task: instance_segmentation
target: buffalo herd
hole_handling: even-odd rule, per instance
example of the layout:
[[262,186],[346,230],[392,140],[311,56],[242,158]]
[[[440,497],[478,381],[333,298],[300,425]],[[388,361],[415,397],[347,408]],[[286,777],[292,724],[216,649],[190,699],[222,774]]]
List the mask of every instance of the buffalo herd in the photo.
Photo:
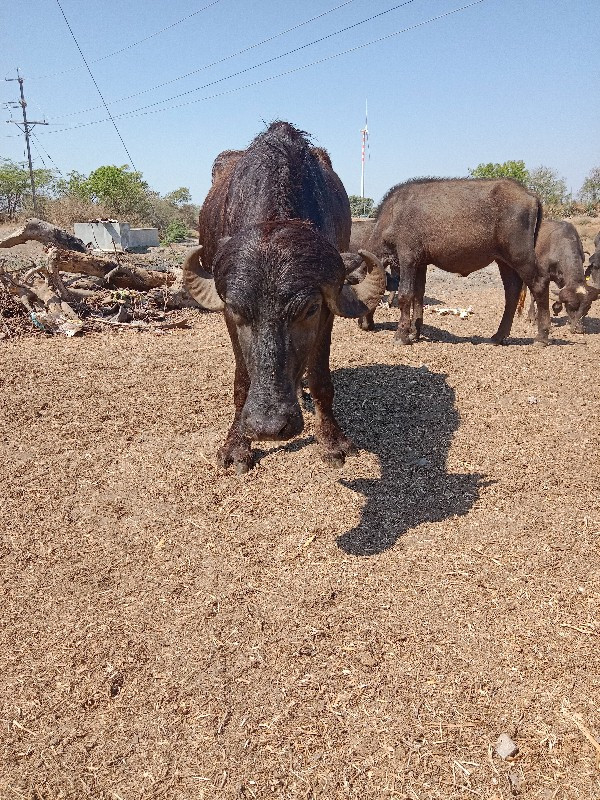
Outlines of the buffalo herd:
[[373,328],[373,315],[386,290],[397,291],[400,316],[395,341],[402,346],[418,340],[421,332],[427,265],[465,276],[496,261],[505,291],[505,309],[492,342],[500,345],[508,338],[517,309],[528,288],[531,294],[530,319],[537,320],[536,344],[547,345],[550,327],[549,286],[551,280],[560,288],[552,311],[565,307],[573,332],[583,332],[583,318],[600,294],[600,233],[586,272],[582,245],[574,226],[567,222],[542,221],[542,204],[537,196],[512,179],[417,179],[396,185],[387,192],[373,219],[352,223],[348,197],[326,151],[311,145],[308,135],[286,122],[275,121],[243,150],[225,150],[213,163],[212,185],[199,214],[199,245],[185,258],[184,279],[188,291],[203,309],[223,311],[235,358],[233,423],[219,452],[219,462],[243,474],[253,465],[252,440],[286,441],[303,431],[303,418],[297,395],[305,375],[316,413],[316,435],[325,461],[338,466],[357,449],[337,424],[332,408],[334,391],[328,362],[334,316],[355,317],[364,331]]

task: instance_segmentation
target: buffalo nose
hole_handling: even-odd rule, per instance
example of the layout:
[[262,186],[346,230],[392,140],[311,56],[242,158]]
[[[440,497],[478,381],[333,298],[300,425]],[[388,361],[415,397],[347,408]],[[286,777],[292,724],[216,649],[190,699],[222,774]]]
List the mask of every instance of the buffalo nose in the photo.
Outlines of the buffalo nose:
[[286,440],[300,433],[303,427],[302,414],[294,413],[286,415],[280,413],[274,414],[262,414],[254,412],[247,415],[244,420],[244,434],[251,439],[266,441],[277,441]]

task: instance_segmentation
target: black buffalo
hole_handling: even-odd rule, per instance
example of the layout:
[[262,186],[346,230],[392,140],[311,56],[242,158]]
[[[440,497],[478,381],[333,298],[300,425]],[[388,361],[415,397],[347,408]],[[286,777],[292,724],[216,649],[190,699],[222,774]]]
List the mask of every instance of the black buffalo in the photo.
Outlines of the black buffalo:
[[235,418],[218,456],[223,467],[233,464],[240,473],[252,466],[251,440],[287,440],[303,431],[303,419],[297,397],[302,377],[306,373],[316,412],[316,434],[326,461],[339,465],[356,448],[340,429],[332,413],[333,389],[329,367],[329,352],[334,315],[359,318],[377,305],[386,286],[383,270],[376,258],[368,253],[363,254],[370,268],[363,282],[354,287],[344,284],[345,270],[340,252],[348,247],[351,220],[348,197],[324,149],[312,148],[305,134],[286,122],[274,122],[241,153],[230,153],[221,159],[214,182],[199,214],[200,247],[187,257],[184,267],[185,284],[192,295],[206,309],[223,309],[236,361],[234,385]]

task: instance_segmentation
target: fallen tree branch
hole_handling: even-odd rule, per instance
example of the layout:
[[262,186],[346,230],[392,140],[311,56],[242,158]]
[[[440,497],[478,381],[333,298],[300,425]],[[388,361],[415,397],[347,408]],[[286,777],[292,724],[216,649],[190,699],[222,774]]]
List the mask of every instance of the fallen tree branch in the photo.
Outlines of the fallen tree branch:
[[117,288],[125,288],[140,291],[147,291],[157,288],[171,286],[175,281],[175,274],[147,269],[129,263],[125,264],[116,261],[112,258],[77,252],[51,246],[47,255],[48,264],[52,271],[59,270],[63,272],[87,275],[103,279],[104,283],[109,283]]
[[8,248],[34,240],[48,246],[56,246],[79,252],[85,253],[86,249],[81,239],[78,238],[62,229],[36,218],[30,218],[26,223],[0,242],[0,248]]
[[73,335],[82,330],[83,324],[76,312],[62,295],[66,291],[64,285],[57,277],[41,266],[37,266],[27,271],[16,280],[15,275],[4,272],[0,273],[0,284],[13,296],[17,298],[28,311],[34,326],[49,332],[62,332],[68,335]]
[[[199,306],[183,286],[183,271],[177,268],[168,272],[146,268],[146,262],[140,263],[140,259],[129,255],[99,255],[88,252],[80,240],[63,230],[38,219],[29,219],[27,223],[0,242],[0,248],[8,248],[34,240],[46,245],[46,258],[40,263],[24,264],[9,257],[4,268],[0,258],[0,284],[26,308],[35,327],[48,332],[60,332],[71,335],[82,330],[85,324],[73,308],[71,302],[86,317],[94,306],[114,302],[116,312],[111,320],[90,317],[89,321],[142,329],[166,330],[187,325],[187,320],[158,324],[150,322],[158,313],[163,316],[165,310]],[[109,288],[113,290],[109,296],[105,290]]]

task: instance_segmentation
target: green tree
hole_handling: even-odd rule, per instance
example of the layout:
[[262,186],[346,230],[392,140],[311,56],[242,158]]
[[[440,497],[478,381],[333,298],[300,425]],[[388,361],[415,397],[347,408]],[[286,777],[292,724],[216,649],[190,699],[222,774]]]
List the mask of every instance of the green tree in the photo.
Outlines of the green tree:
[[535,192],[540,198],[544,205],[559,205],[566,201],[567,189],[565,180],[559,176],[556,171],[548,167],[542,165],[531,170],[529,177],[528,188]]
[[191,194],[189,188],[185,187],[181,187],[166,194],[163,198],[175,206],[180,207],[191,203]]
[[77,171],[70,171],[66,178],[61,178],[56,181],[56,192],[59,197],[72,197],[84,201],[92,202],[92,197],[91,188],[89,187],[87,177],[83,174]]
[[594,167],[584,181],[579,193],[580,199],[585,203],[592,205],[600,203],[600,167]]
[[[29,204],[31,200],[30,176],[28,168],[23,165],[8,159],[0,159],[0,214],[9,219],[13,218]],[[34,179],[36,186],[36,192],[43,196],[45,192],[50,191],[54,180],[54,173],[47,169],[34,169]]]
[[100,167],[93,171],[83,183],[81,187],[83,191],[89,191],[89,196],[92,200],[100,203],[116,216],[132,216],[141,217],[149,212],[148,187],[140,172],[130,170],[129,165],[116,166],[111,165]]
[[351,214],[352,217],[370,217],[374,216],[374,202],[372,198],[363,198],[357,195],[349,195]]
[[525,186],[528,186],[530,177],[524,162],[521,160],[510,160],[502,163],[480,163],[476,168],[469,168],[469,176],[476,178],[488,178],[492,179],[503,178],[513,178]]

